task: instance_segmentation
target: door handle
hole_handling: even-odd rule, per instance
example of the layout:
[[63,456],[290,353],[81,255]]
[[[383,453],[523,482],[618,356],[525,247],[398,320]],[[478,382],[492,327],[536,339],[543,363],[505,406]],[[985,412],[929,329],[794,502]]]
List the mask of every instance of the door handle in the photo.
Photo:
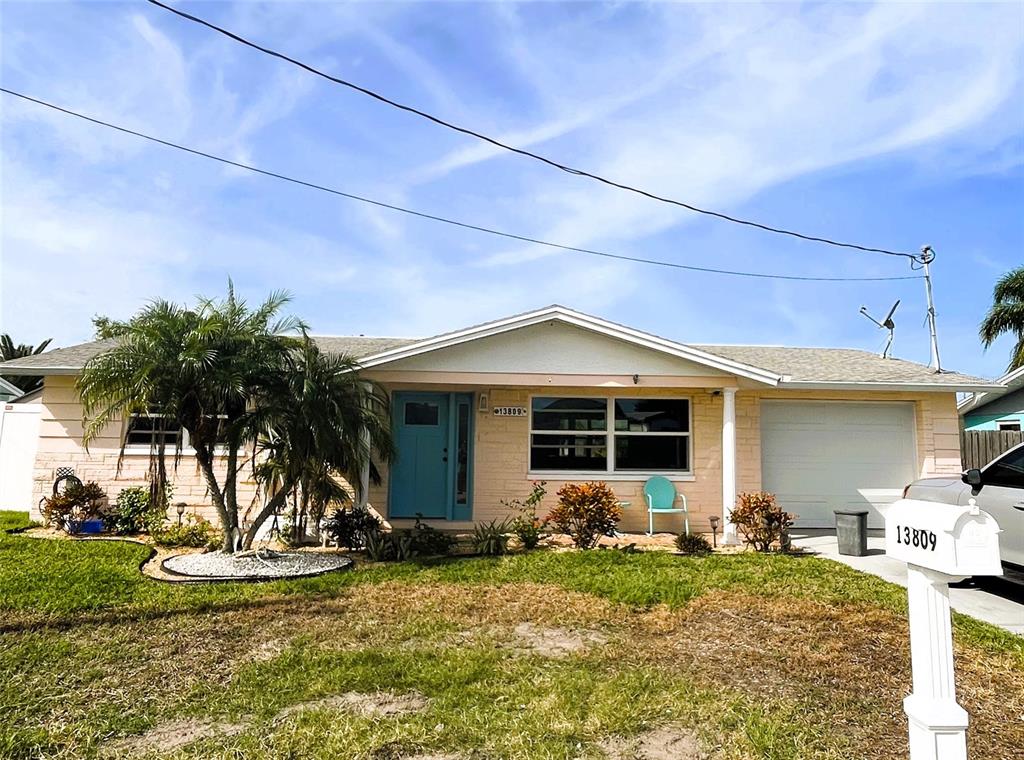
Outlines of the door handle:
[[1024,511],[1024,502],[1022,502],[1012,505],[1014,509],[1022,511]]

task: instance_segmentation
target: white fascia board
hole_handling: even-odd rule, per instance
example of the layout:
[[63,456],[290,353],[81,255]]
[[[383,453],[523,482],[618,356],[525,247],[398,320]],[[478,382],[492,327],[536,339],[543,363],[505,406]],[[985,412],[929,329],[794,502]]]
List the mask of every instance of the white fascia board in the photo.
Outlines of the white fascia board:
[[994,381],[1001,386],[986,392],[975,393],[958,403],[958,411],[962,415],[981,407],[1011,392],[1024,387],[1024,366],[1012,371]]
[[542,323],[552,319],[596,332],[634,344],[721,370],[769,385],[777,385],[781,377],[768,371],[729,360],[639,331],[559,307],[541,310],[430,338],[411,345],[397,348],[364,358],[360,363],[363,368],[377,367],[383,364]]
[[67,367],[69,366],[57,367],[50,366],[44,367],[22,367],[14,366],[10,367],[0,364],[0,373],[13,376],[39,376],[62,375],[77,375],[82,373],[82,367]]
[[875,381],[846,382],[798,381],[791,380],[780,383],[778,387],[806,390],[868,390],[891,391],[936,392],[981,392],[999,389],[1003,387],[991,384],[974,384],[893,382]]

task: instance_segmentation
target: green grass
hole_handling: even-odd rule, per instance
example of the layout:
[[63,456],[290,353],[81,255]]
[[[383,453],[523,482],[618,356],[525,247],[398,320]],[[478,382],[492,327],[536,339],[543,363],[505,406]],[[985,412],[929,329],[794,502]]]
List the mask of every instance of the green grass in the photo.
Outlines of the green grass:
[[[662,553],[538,552],[500,557],[401,563],[295,581],[260,584],[170,585],[143,578],[138,569],[149,549],[128,543],[51,541],[0,533],[0,758],[95,757],[109,738],[137,734],[174,717],[248,722],[238,736],[206,738],[166,756],[181,758],[402,758],[425,752],[460,751],[466,758],[597,758],[600,739],[670,724],[690,727],[718,758],[833,758],[863,756],[862,741],[874,741],[881,713],[890,721],[902,687],[896,679],[893,693],[873,693],[870,683],[839,691],[829,680],[795,673],[784,658],[799,631],[780,629],[781,640],[764,640],[764,651],[697,650],[695,662],[661,658],[662,636],[688,636],[687,619],[672,618],[664,634],[646,611],[662,605],[679,610],[711,592],[751,595],[784,609],[868,609],[905,617],[905,591],[883,581],[813,557],[745,555],[686,558]],[[523,614],[549,624],[601,628],[612,642],[562,659],[511,653],[503,643]],[[1024,681],[1024,640],[986,624],[959,615],[954,620],[956,640],[976,654],[979,663],[1018,685]],[[289,706],[345,692],[416,691],[430,700],[426,711],[385,719],[319,709],[280,717]],[[540,585],[514,593],[551,594],[488,621],[511,602],[494,591],[526,582]],[[722,621],[724,640],[744,638],[725,606]],[[253,646],[265,640],[284,642],[267,658],[253,657]],[[24,515],[0,512],[0,529],[26,525]],[[463,607],[430,606],[442,587]],[[737,679],[711,665],[735,656]],[[875,631],[839,631],[834,636],[871,639]],[[894,678],[880,650],[879,677]],[[811,652],[822,645],[809,634]],[[590,605],[570,591],[595,599]]]

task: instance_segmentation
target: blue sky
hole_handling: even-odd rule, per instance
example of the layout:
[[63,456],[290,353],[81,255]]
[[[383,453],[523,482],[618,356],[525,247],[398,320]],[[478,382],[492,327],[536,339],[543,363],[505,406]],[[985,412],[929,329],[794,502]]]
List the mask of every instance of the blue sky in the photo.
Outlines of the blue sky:
[[[975,336],[997,276],[1024,261],[1024,8],[1019,4],[817,4],[203,3],[180,5],[259,41],[403,101],[582,168],[688,202],[818,235],[911,252],[931,243],[944,365],[988,377],[1004,371],[1011,340],[983,352]],[[52,336],[60,346],[90,338],[92,314],[126,317],[155,295],[178,300],[223,292],[228,276],[254,301],[276,287],[294,293],[293,310],[322,334],[426,335],[557,302],[681,341],[843,346],[879,349],[885,336],[857,313],[861,304],[880,314],[898,297],[896,355],[928,361],[921,281],[846,284],[769,282],[667,270],[556,252],[410,218],[244,173],[2,97],[1,329],[26,342]],[[5,3],[0,4],[3,86],[191,146],[381,200],[557,242],[691,264],[820,276],[896,276],[910,273],[902,260],[802,243],[710,220],[505,154],[297,70],[143,3]]]

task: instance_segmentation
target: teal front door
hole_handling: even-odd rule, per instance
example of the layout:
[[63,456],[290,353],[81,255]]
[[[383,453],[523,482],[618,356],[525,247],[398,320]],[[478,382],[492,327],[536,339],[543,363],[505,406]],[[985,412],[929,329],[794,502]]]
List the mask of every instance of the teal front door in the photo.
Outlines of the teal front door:
[[397,455],[391,469],[389,492],[389,516],[396,518],[411,518],[421,514],[424,518],[464,520],[470,519],[470,498],[472,455],[472,439],[471,394],[399,392],[394,395],[392,412]]

